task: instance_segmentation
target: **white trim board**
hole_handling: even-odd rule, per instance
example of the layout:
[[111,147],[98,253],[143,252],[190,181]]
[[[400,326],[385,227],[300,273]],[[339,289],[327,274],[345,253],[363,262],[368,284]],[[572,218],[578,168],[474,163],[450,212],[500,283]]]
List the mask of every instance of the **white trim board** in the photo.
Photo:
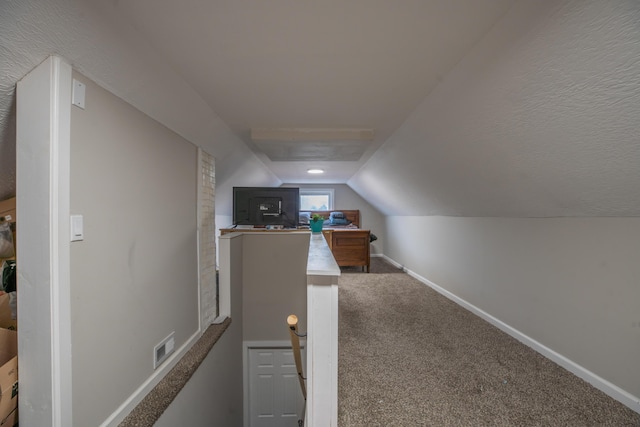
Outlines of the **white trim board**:
[[640,397],[635,396],[612,383],[604,379],[571,360],[507,324],[463,299],[423,277],[391,259],[385,255],[382,255],[385,260],[404,271],[411,276],[459,305],[480,317],[499,329],[561,366],[614,399],[620,402],[634,411],[640,413]]
[[50,56],[17,83],[16,139],[17,183],[17,205],[18,227],[32,232],[17,234],[17,258],[22,262],[18,274],[21,296],[18,302],[18,321],[20,328],[18,339],[18,362],[21,367],[19,409],[21,422],[26,425],[46,425],[60,427],[72,424],[71,335],[70,308],[69,169],[71,92],[72,67],[59,57]]

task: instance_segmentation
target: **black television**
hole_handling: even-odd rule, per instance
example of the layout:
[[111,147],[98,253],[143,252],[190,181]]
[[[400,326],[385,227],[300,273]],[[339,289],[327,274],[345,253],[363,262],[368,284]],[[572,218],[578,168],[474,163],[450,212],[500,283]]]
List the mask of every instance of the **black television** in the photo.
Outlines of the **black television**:
[[296,228],[298,224],[299,214],[299,188],[293,187],[233,187],[233,226],[242,225],[265,226],[281,226],[287,228]]

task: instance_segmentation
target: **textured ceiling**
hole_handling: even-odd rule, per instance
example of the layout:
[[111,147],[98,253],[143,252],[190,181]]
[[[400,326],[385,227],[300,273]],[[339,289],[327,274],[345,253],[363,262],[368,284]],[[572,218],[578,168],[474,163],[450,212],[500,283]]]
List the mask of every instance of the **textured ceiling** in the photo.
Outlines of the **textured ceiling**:
[[[231,129],[245,141],[283,182],[316,181],[306,175],[307,168],[320,166],[327,170],[326,180],[345,183],[396,129],[448,72],[490,29],[510,7],[512,0],[404,0],[395,2],[363,0],[329,0],[305,2],[290,0],[201,1],[197,0],[138,0],[130,2],[114,2],[116,11],[122,19],[132,24],[172,65],[194,88]],[[250,129],[256,127],[329,128],[374,128],[377,136],[369,145],[333,150],[327,144],[305,147],[288,143],[278,148],[274,140],[267,146],[254,144],[250,137]],[[333,161],[343,156],[339,164]]]
[[382,148],[349,184],[364,197],[386,213],[406,215],[431,215],[541,217],[560,216],[640,216],[640,12],[640,2],[617,1],[607,2],[578,0],[546,3],[520,2],[449,74],[445,82],[432,92]]
[[[518,216],[640,216],[640,2],[629,0],[475,0],[304,2],[290,0],[204,1],[137,0],[133,1],[25,0],[0,2],[0,199],[15,194],[15,83],[51,53],[66,58],[74,68],[217,157],[218,185],[233,183],[275,185],[281,182],[346,183],[384,213],[405,215]],[[355,147],[299,146],[290,141],[252,142],[249,129],[256,128],[365,128],[375,130],[375,139]],[[328,172],[321,180],[306,177],[307,168],[320,166]]]
[[[0,199],[15,195],[15,88],[18,81],[50,55],[60,55],[77,70],[152,117],[219,158],[230,156],[246,156],[248,149],[229,129],[202,99],[140,35],[127,23],[120,22],[112,13],[113,9],[108,2],[79,0],[22,0],[0,2]],[[258,160],[248,169],[258,177],[278,181]]]
[[[228,127],[241,139],[282,182],[302,182],[308,179],[306,169],[319,166],[326,170],[325,181],[345,183],[451,69],[506,12],[514,0],[406,0],[395,2],[365,0],[308,2],[289,0],[203,1],[139,0],[135,1],[26,0],[0,2],[0,54],[3,59],[0,80],[0,130],[3,159],[1,197],[14,189],[15,165],[7,164],[15,134],[11,112],[15,82],[51,54],[62,55],[77,69],[157,119],[198,143],[214,132],[201,128],[202,111],[211,111]],[[333,151],[330,146],[280,150],[275,154],[273,145],[260,148],[249,138],[252,127],[333,128],[374,128],[377,136],[370,144]],[[174,103],[186,102],[177,109],[166,101],[170,93]]]

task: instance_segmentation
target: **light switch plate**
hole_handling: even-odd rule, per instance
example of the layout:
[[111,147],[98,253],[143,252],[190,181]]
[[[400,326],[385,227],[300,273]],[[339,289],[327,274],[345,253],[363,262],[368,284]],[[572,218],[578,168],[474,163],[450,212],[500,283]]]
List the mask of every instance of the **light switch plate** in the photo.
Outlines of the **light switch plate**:
[[70,232],[71,236],[70,237],[72,242],[75,241],[80,241],[84,240],[83,229],[83,215],[70,215]]
[[86,85],[74,79],[73,81],[72,94],[72,104],[82,109],[85,109],[85,97]]

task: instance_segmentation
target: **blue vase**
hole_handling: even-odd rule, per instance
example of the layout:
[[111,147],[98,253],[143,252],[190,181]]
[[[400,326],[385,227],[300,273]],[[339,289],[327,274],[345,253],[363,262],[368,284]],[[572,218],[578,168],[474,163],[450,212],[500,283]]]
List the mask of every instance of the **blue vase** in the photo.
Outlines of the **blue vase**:
[[311,231],[315,233],[318,233],[322,231],[324,221],[322,220],[315,221],[311,220],[309,224],[310,224]]

